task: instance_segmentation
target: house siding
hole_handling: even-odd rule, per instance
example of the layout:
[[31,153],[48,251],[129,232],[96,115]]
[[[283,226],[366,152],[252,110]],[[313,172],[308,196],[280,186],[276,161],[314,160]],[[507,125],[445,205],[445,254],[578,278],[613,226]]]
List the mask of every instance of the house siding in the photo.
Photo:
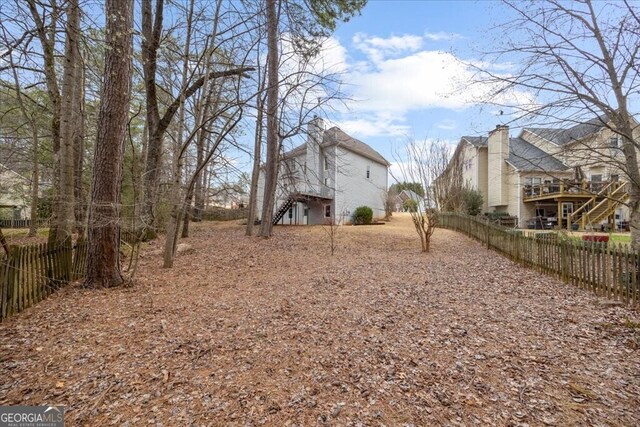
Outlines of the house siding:
[[[343,148],[338,147],[336,152],[337,166],[336,172],[337,182],[335,194],[335,210],[337,217],[342,218],[344,222],[349,222],[355,209],[360,206],[369,206],[373,211],[374,218],[383,218],[385,215],[383,199],[385,190],[387,189],[388,177],[387,167],[370,159],[361,156]],[[370,177],[366,179],[367,167],[370,172]]]
[[[330,204],[332,213],[337,223],[349,223],[355,208],[364,205],[371,207],[374,213],[374,218],[383,218],[385,214],[383,196],[387,188],[388,166],[336,144],[325,145],[317,144],[322,136],[319,126],[312,123],[309,129],[309,139],[305,149],[281,162],[278,175],[274,214],[286,202],[291,193],[310,193],[323,197],[301,202],[297,202],[291,210],[291,219],[286,212],[278,224],[325,224],[330,218],[325,217],[325,207]],[[260,170],[258,182],[257,207],[258,217],[261,216],[264,191],[264,170]],[[291,174],[291,167],[287,168],[288,162],[296,162],[296,173]],[[306,209],[308,214],[304,215]]]

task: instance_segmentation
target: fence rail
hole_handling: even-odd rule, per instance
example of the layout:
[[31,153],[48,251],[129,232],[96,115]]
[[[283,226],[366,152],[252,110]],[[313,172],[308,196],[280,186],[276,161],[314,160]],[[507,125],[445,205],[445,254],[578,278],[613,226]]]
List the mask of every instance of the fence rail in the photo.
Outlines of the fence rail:
[[610,299],[636,305],[640,302],[640,286],[639,282],[640,254],[633,252],[628,246],[585,241],[575,241],[564,235],[553,233],[539,233],[532,237],[525,236],[520,230],[508,229],[494,224],[490,224],[484,219],[452,213],[440,213],[439,226],[445,228],[464,233],[486,244],[487,248],[493,249],[526,266],[559,278],[566,283],[570,283],[593,292],[597,295]]
[[[16,228],[14,229],[23,228],[30,228],[31,224],[31,220],[27,219],[0,219],[0,228]],[[49,227],[49,219],[38,219],[36,223],[37,228],[44,228]]]
[[[8,257],[0,253],[0,322],[8,317],[18,313],[48,297],[52,292],[69,283],[85,277],[87,262],[87,240],[78,240],[75,244],[69,243],[53,246],[46,243],[26,246],[10,246]],[[139,241],[138,232],[122,230],[121,235],[121,240],[131,245]]]

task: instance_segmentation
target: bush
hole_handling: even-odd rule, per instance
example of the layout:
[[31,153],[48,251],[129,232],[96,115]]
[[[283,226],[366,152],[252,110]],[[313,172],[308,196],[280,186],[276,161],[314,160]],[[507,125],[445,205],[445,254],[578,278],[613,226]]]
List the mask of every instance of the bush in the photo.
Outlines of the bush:
[[483,196],[479,191],[470,189],[465,191],[464,198],[467,215],[476,216],[480,214],[482,209],[483,201]]
[[352,216],[352,221],[354,225],[367,224],[371,224],[373,217],[373,212],[371,208],[367,206],[361,206],[356,208]]
[[407,200],[403,202],[403,210],[406,212],[417,212],[418,210],[418,202],[412,199],[407,199]]

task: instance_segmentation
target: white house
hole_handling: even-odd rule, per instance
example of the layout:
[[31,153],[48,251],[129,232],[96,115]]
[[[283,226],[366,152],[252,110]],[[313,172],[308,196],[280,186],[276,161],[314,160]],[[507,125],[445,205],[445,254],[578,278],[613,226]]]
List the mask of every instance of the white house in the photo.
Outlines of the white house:
[[[355,209],[360,206],[369,206],[374,211],[374,218],[381,218],[385,216],[384,204],[389,162],[376,151],[366,144],[348,135],[336,126],[325,131],[323,120],[316,117],[309,123],[307,142],[284,154],[280,163],[275,207],[274,224],[301,225],[323,224],[332,221],[338,224],[349,222]],[[264,187],[264,171],[261,170],[258,187],[258,215],[261,215]]]
[[30,201],[31,197],[30,192],[30,179],[0,164],[0,219],[25,219],[29,218],[30,212]]

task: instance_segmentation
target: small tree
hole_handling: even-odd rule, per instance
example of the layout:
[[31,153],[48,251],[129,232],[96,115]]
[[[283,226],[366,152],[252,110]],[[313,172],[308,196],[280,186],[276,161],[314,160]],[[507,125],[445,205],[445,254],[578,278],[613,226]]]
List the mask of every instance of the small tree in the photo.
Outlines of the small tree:
[[397,194],[396,188],[392,185],[388,190],[383,190],[382,195],[382,201],[384,206],[385,212],[385,219],[386,221],[390,220],[395,209],[395,205]]
[[354,225],[371,224],[373,217],[373,212],[371,208],[367,206],[358,206],[355,210],[352,216],[352,221]]
[[481,213],[482,209],[483,202],[483,198],[482,193],[477,190],[473,189],[467,189],[464,193],[464,198],[466,211],[467,215],[476,216]]
[[400,169],[401,177],[404,181],[420,183],[424,189],[424,197],[422,201],[415,201],[414,209],[409,210],[416,231],[420,239],[422,251],[427,253],[430,248],[430,241],[433,233],[438,223],[438,217],[437,204],[439,192],[436,180],[445,173],[450,157],[450,148],[446,143],[437,141],[427,141],[420,143],[410,140],[406,144],[402,153],[395,153],[394,157]]
[[329,238],[330,244],[330,251],[332,256],[334,255],[336,247],[336,240],[337,232],[340,226],[345,215],[340,215],[340,217],[336,219],[333,209],[330,218],[325,219],[325,222],[322,228],[325,232]]
[[406,212],[416,212],[418,209],[418,202],[415,200],[411,199],[407,199],[407,200],[403,202],[403,210]]

